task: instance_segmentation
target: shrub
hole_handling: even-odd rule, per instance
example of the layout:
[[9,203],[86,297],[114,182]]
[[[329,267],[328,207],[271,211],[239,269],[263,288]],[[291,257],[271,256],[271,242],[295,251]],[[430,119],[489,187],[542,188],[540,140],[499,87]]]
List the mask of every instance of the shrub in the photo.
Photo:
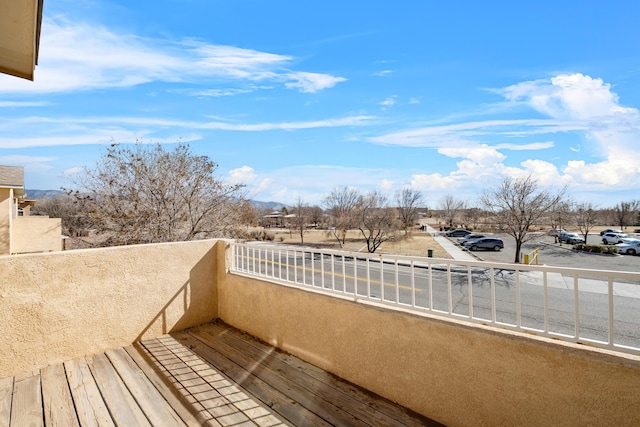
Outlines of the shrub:
[[268,233],[263,230],[256,230],[248,233],[249,234],[249,238],[259,241],[273,241],[275,237],[273,233]]
[[573,246],[574,249],[592,253],[611,254],[618,254],[618,248],[614,245],[587,244],[581,243]]

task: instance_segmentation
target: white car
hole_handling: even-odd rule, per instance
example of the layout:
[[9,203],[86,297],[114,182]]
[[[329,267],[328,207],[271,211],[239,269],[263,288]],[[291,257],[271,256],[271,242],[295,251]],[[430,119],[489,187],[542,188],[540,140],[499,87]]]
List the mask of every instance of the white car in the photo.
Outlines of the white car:
[[458,244],[463,245],[465,241],[481,238],[486,237],[485,235],[476,233],[472,233],[462,237],[458,238],[457,240]]
[[633,255],[640,254],[640,240],[630,240],[624,243],[617,244],[616,246],[618,249],[618,253],[623,254]]
[[627,234],[623,233],[605,233],[602,237],[602,241],[605,245],[609,244],[613,245],[615,244],[622,243],[625,241],[622,239],[628,239],[631,237]]

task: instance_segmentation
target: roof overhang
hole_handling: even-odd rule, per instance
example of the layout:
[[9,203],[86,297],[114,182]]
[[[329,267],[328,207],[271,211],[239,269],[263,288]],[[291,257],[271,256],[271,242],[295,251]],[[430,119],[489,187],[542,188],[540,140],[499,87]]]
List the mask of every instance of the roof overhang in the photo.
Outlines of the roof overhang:
[[33,80],[35,65],[37,64],[43,4],[44,0],[0,0],[0,72],[27,79]]

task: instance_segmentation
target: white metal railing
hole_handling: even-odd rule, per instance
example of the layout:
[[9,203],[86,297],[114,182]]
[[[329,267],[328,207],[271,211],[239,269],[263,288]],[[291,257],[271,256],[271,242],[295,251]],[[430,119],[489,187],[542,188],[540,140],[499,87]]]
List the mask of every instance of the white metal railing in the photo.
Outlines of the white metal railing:
[[534,265],[495,263],[328,250],[291,246],[254,243],[232,243],[231,272],[243,274],[362,301],[366,300],[406,309],[432,313],[484,324],[640,355],[640,273],[554,267]]

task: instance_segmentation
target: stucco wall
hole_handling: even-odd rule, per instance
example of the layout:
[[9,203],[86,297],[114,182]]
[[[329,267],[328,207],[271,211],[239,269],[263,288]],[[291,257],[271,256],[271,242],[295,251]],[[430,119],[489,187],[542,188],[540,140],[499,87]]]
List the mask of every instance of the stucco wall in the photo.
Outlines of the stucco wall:
[[216,276],[224,264],[224,241],[204,241],[134,246],[25,255],[0,256],[0,378],[26,371],[38,367],[129,344],[141,338],[152,337],[203,323],[217,317]]
[[10,235],[11,213],[11,189],[7,188],[0,188],[0,255],[10,254]]
[[576,346],[526,338],[517,334],[498,332],[476,326],[381,309],[234,275],[228,275],[218,289],[220,318],[227,323],[281,348],[331,372],[449,426],[527,426],[640,425],[640,359],[584,350]]
[[12,247],[11,249],[13,253],[22,253],[43,252],[58,251],[62,250],[62,231],[60,218],[50,218],[42,216],[20,216],[13,219],[13,226],[11,231],[12,237]]

